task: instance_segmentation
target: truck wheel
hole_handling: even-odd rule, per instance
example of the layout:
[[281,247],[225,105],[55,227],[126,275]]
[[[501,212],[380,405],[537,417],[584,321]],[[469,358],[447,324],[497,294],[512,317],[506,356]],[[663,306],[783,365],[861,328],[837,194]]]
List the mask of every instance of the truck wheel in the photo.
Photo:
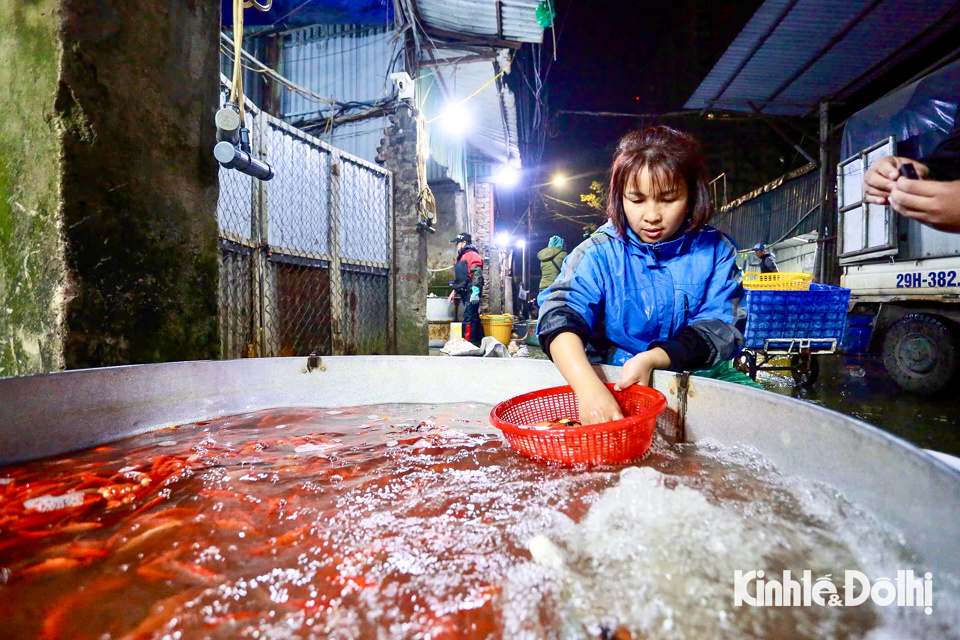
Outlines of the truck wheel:
[[[796,384],[803,386],[810,387],[818,381],[820,369],[818,358],[810,355],[795,355],[791,357],[791,374]],[[806,365],[807,361],[809,361],[809,366]]]
[[922,394],[933,394],[945,388],[951,381],[957,371],[958,351],[957,341],[948,325],[935,317],[923,314],[908,314],[892,325],[883,342],[883,362],[888,375],[903,389]]

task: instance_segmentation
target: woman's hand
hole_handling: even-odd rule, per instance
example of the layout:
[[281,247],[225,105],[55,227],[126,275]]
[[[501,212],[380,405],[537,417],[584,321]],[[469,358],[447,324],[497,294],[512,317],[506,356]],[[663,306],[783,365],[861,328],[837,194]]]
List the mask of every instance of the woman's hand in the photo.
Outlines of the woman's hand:
[[576,391],[579,408],[579,417],[582,425],[591,425],[623,419],[622,411],[611,393],[606,386],[600,383],[598,378],[598,385],[589,387],[585,390]]
[[960,181],[911,180],[901,176],[896,182],[888,198],[890,204],[896,212],[906,217],[914,219],[937,230],[948,232],[960,232]]
[[669,367],[671,363],[668,354],[662,349],[657,347],[633,356],[623,365],[620,379],[615,385],[615,390],[622,391],[637,383],[648,387],[651,382],[651,376],[654,369],[661,369]]
[[919,179],[929,178],[929,169],[923,164],[910,159],[892,156],[887,156],[879,159],[869,168],[864,176],[864,189],[866,202],[874,204],[889,204],[889,196],[896,186],[898,181],[900,167],[904,164],[912,164],[917,172]]
[[584,425],[595,424],[622,419],[623,415],[612,394],[598,376],[591,366],[585,353],[583,343],[579,336],[572,332],[564,332],[554,337],[549,347],[551,356],[561,373],[573,389],[578,401],[580,422]]

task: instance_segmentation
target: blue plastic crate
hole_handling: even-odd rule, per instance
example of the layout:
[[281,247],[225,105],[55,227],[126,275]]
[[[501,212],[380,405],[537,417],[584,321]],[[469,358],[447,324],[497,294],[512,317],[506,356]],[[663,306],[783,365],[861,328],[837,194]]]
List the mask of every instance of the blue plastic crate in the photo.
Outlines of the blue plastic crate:
[[[850,294],[850,289],[815,283],[807,290],[794,291],[786,290],[745,290],[743,305],[749,315],[744,333],[747,347],[763,349],[767,340],[817,339],[825,340],[836,339],[838,346],[844,337]],[[812,346],[826,348],[829,342]]]

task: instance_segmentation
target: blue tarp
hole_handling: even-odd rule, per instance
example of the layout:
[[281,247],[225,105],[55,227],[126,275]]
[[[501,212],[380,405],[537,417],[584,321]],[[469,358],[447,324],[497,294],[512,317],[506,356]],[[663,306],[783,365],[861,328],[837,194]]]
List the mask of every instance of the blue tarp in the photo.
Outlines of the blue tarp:
[[[385,24],[393,20],[393,0],[274,0],[270,11],[262,12],[252,8],[246,9],[244,15],[244,24],[248,26],[269,26],[274,25],[291,28],[317,24],[350,24],[373,25]],[[233,23],[232,11],[233,3],[229,0],[222,0],[222,24],[229,26]]]
[[913,158],[919,158],[930,153],[937,144],[944,139],[955,125],[960,99],[960,61],[957,61],[909,85],[891,93],[851,117],[844,127],[841,154],[845,159],[892,135],[897,139],[897,155]]

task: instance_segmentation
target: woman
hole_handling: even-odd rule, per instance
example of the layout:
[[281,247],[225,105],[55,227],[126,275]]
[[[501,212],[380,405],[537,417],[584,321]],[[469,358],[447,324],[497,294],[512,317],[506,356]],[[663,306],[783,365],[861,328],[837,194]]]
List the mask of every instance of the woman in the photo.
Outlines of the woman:
[[541,345],[576,393],[583,425],[621,419],[620,407],[592,368],[584,347],[589,344],[607,363],[624,366],[616,388],[623,389],[637,383],[649,384],[653,369],[691,370],[715,367],[728,361],[744,343],[736,324],[746,316],[738,305],[742,292],[733,244],[720,232],[706,224],[712,212],[704,175],[704,158],[694,137],[666,127],[654,127],[628,134],[619,143],[612,167],[607,210],[609,221],[571,253],[556,281],[540,295],[539,337]]

